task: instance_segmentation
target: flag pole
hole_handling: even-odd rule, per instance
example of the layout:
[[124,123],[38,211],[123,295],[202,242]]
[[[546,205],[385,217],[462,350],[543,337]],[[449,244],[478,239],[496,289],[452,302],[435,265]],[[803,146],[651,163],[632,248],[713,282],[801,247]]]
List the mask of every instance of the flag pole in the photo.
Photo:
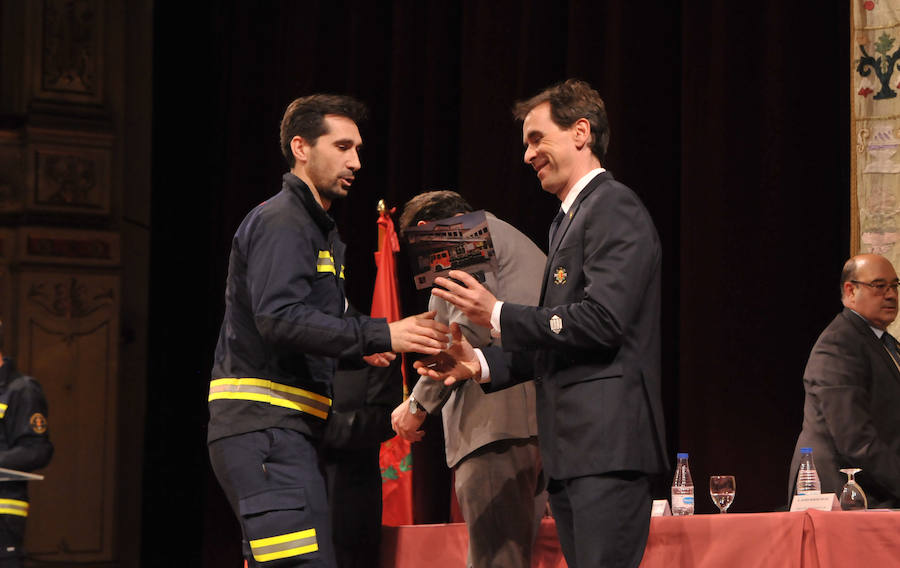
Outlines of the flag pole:
[[[380,224],[378,225],[377,246],[377,252],[381,252],[382,244],[384,237],[384,226]],[[379,199],[376,207],[377,213],[381,216],[385,215],[387,209],[386,204],[384,199]]]

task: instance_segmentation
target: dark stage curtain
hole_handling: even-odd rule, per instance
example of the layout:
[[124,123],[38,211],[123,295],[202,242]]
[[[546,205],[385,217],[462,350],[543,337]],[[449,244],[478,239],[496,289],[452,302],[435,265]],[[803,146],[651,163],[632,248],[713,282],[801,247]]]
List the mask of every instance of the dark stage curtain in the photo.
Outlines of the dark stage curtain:
[[[787,469],[802,414],[801,370],[817,334],[838,309],[838,274],[849,247],[848,9],[838,3],[802,10],[780,2],[569,2],[158,2],[155,7],[151,351],[143,523],[145,565],[166,565],[174,550],[188,550],[184,565],[229,566],[239,554],[237,526],[207,465],[205,444],[207,382],[222,309],[227,257],[233,232],[248,210],[277,191],[285,166],[278,147],[278,125],[285,106],[295,97],[318,91],[354,94],[370,106],[361,171],[349,197],[332,209],[350,251],[348,277],[351,301],[367,312],[374,278],[375,204],[381,197],[394,207],[424,189],[452,188],[525,231],[545,250],[546,230],[558,206],[522,162],[521,127],[511,119],[511,104],[572,75],[589,81],[605,97],[613,132],[606,167],[644,199],[657,225],[664,248],[663,362],[669,450],[690,452],[700,513],[714,510],[704,496],[709,474],[735,474],[738,480],[736,511],[762,511],[784,506]],[[415,452],[416,521],[441,522],[449,518],[449,476],[444,465],[439,419]],[[405,312],[421,311],[426,301],[402,275]],[[660,499],[670,480],[660,482]]]

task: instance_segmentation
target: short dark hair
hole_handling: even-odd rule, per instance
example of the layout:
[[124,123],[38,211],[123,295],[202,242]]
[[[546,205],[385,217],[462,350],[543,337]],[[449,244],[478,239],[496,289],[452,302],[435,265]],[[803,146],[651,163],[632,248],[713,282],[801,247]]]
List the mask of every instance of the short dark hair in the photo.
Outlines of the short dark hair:
[[281,149],[289,167],[293,167],[295,162],[290,145],[291,141],[295,136],[299,136],[314,146],[319,136],[327,133],[327,129],[324,119],[326,115],[336,115],[348,118],[358,125],[367,118],[367,108],[363,103],[349,96],[343,95],[315,94],[296,99],[288,105],[280,125],[280,137]]
[[559,128],[568,129],[579,119],[584,118],[589,122],[592,136],[589,145],[592,152],[601,163],[604,161],[610,139],[610,130],[604,102],[598,93],[587,82],[576,79],[569,79],[543,90],[529,99],[517,102],[513,109],[514,118],[522,122],[530,111],[539,105],[546,102],[550,103],[550,117]]
[[401,235],[410,227],[417,225],[420,220],[428,222],[448,218],[460,213],[472,212],[473,208],[463,197],[454,191],[444,190],[425,192],[417,195],[406,203],[399,219],[399,224]]
[[840,283],[841,293],[842,299],[844,295],[844,284],[854,279],[855,279],[858,268],[856,258],[852,257],[846,261],[842,270]]

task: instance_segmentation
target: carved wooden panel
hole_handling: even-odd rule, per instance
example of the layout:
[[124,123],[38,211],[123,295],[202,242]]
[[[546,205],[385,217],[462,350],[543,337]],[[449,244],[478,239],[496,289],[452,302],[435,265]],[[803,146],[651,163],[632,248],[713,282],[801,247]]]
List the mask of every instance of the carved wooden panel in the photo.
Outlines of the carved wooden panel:
[[114,551],[117,418],[115,409],[120,305],[119,275],[100,274],[74,269],[70,271],[27,270],[18,275],[18,320],[19,366],[42,383],[48,399],[51,439],[55,446],[55,456],[44,472],[46,480],[30,484],[31,507],[26,544],[30,554],[40,559],[61,562],[98,562],[112,559]]
[[82,266],[118,266],[120,262],[120,234],[107,231],[93,231],[36,227],[23,227],[18,229],[16,258],[23,262],[53,264],[76,264]]
[[[15,298],[14,282],[10,273],[10,266],[15,252],[16,232],[12,229],[0,228],[0,319],[8,330],[14,330],[16,313],[13,307],[13,302]],[[17,352],[17,339],[13,333],[7,333],[5,339],[4,354],[15,356]]]
[[13,130],[0,130],[0,212],[14,211],[21,210],[25,184],[25,176],[26,172],[23,147],[20,132]]
[[105,2],[101,0],[43,0],[41,6],[39,50],[34,73],[35,97],[40,99],[60,102],[101,103],[103,98],[103,72],[104,60],[103,31]]
[[78,145],[74,139],[71,144],[65,145],[46,144],[37,142],[30,144],[29,152],[31,156],[31,182],[26,201],[26,208],[34,210],[79,213],[108,214],[110,210],[110,149]]

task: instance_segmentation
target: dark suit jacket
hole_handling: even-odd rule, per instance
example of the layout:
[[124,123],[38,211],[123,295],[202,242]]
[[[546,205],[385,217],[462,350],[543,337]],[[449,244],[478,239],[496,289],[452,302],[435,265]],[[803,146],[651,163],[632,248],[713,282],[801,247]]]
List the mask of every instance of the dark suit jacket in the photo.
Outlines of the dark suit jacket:
[[900,372],[882,342],[862,318],[845,308],[820,335],[811,352],[803,377],[805,396],[803,425],[796,446],[790,472],[790,493],[793,494],[799,463],[799,447],[813,447],[813,456],[823,493],[833,492],[839,495],[847,477],[839,469],[853,467],[863,468],[855,478],[867,495],[869,507],[900,507],[900,387]]
[[[661,249],[655,226],[640,200],[631,190],[616,181],[605,171],[589,182],[563,219],[550,247],[539,308],[504,302],[500,319],[503,347],[512,356],[492,347],[484,350],[491,373],[491,381],[482,386],[491,391],[534,377],[536,387],[539,437],[544,468],[551,478],[560,479],[624,470],[658,473],[667,470],[660,378],[660,323]],[[555,320],[561,325],[557,333],[552,326]]]

